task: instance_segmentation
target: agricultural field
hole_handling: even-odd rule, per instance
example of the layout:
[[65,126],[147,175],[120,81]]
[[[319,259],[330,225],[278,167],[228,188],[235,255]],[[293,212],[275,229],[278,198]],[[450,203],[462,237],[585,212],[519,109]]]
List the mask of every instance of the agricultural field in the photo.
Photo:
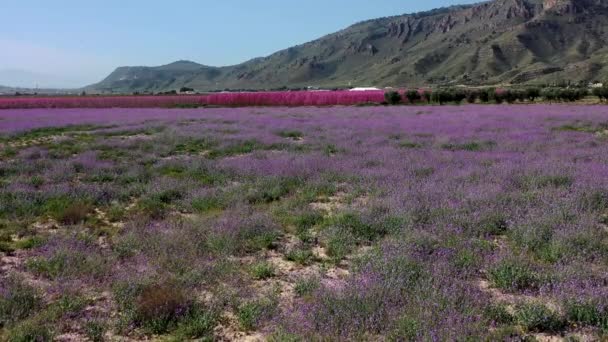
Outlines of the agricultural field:
[[384,91],[277,91],[275,92],[247,92],[215,93],[200,95],[158,95],[152,96],[148,95],[142,96],[58,96],[54,97],[20,96],[0,97],[0,109],[66,108],[192,108],[204,106],[324,106],[365,104],[369,103],[378,104],[385,100]]
[[7,109],[0,112],[0,340],[19,341],[192,340],[294,341],[385,340],[393,341],[516,340],[600,340],[608,337],[608,106],[496,105],[426,106],[370,107],[271,107],[180,109],[146,108],[100,109]]

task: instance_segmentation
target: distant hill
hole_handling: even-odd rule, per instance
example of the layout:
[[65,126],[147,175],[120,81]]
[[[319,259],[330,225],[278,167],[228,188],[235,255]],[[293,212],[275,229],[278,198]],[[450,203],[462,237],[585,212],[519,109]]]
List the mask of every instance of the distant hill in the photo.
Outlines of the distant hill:
[[483,84],[544,82],[561,80],[588,81],[607,78],[608,74],[608,0],[495,0],[475,5],[450,7],[426,12],[389,17],[365,21],[308,43],[292,47],[262,58],[257,58],[238,65],[223,67],[211,67],[187,61],[180,61],[160,67],[121,67],[98,84],[90,86],[88,90],[121,92],[170,90],[186,86],[197,90],[242,89],[264,89],[282,87],[323,86],[327,87],[352,85],[385,86],[456,84]]

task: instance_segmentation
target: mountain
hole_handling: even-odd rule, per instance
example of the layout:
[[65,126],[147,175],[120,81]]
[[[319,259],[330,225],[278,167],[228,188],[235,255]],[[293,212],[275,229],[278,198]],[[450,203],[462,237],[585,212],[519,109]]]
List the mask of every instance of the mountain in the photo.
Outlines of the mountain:
[[313,41],[283,50],[266,57],[254,59],[238,65],[223,67],[211,67],[187,61],[181,61],[158,67],[120,67],[100,83],[88,87],[92,90],[124,92],[169,90],[187,86],[198,90],[239,89],[267,89],[285,86],[290,87],[321,86],[326,87],[356,85],[388,86],[452,84],[486,84],[544,82],[562,80],[576,81],[602,79],[608,76],[608,0],[495,0],[474,5],[459,6],[366,21]]

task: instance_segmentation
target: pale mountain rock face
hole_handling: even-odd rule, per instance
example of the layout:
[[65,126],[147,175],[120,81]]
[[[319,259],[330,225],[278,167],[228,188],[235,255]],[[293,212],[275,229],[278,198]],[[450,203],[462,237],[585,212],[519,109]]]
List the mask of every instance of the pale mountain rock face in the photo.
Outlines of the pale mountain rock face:
[[604,29],[608,24],[608,0],[496,0],[475,5],[459,6],[418,13],[368,20],[308,43],[288,48],[266,57],[254,59],[238,65],[218,68],[185,61],[181,61],[159,67],[121,67],[100,83],[90,86],[89,90],[126,92],[171,90],[186,86],[197,90],[299,88],[314,86],[324,87],[367,86],[381,87],[468,84],[493,84],[568,81],[597,81],[608,77],[608,68],[605,62],[608,52],[608,32]]

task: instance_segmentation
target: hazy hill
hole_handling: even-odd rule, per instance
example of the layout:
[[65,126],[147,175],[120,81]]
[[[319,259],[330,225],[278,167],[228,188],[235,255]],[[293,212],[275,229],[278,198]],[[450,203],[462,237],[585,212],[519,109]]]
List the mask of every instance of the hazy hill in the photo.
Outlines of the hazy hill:
[[482,84],[540,82],[564,79],[575,81],[601,79],[607,76],[608,0],[497,0],[469,6],[461,6],[365,21],[308,43],[292,47],[263,58],[257,58],[238,65],[219,68],[182,61],[159,67],[121,67],[90,89],[121,92],[166,90],[186,86],[201,90],[252,88],[264,89],[281,87],[369,85],[384,86],[439,84]]

